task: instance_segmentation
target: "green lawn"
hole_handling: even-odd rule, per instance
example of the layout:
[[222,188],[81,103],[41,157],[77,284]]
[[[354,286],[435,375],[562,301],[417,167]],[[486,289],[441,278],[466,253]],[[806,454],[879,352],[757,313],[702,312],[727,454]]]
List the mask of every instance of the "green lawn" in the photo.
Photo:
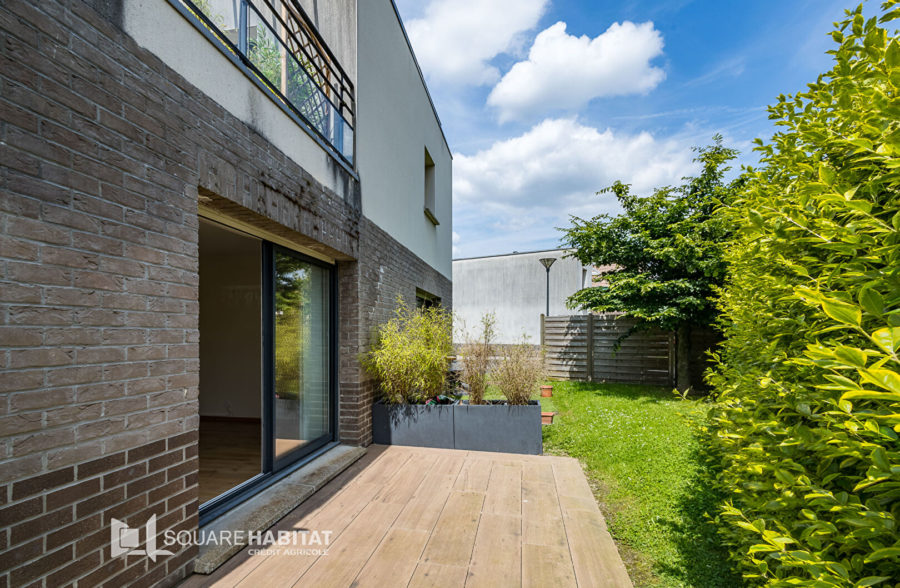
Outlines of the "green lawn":
[[705,522],[704,513],[714,511],[717,498],[703,482],[705,471],[699,445],[693,434],[689,419],[702,419],[705,412],[702,401],[678,399],[671,391],[642,386],[565,382],[554,382],[554,397],[542,400],[542,409],[558,411],[553,426],[544,427],[544,449],[546,453],[568,455],[579,459],[589,477],[599,503],[636,586],[737,587],[742,581],[731,573],[711,525]]

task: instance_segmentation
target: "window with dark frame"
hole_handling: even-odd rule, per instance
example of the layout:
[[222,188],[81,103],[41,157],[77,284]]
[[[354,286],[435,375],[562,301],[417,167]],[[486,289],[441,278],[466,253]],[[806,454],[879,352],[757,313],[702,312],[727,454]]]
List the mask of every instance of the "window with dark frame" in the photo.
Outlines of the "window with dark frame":
[[424,214],[435,226],[440,224],[436,216],[435,193],[435,164],[426,147],[424,153]]
[[419,309],[425,310],[429,308],[441,306],[441,298],[417,288],[416,291],[416,307]]

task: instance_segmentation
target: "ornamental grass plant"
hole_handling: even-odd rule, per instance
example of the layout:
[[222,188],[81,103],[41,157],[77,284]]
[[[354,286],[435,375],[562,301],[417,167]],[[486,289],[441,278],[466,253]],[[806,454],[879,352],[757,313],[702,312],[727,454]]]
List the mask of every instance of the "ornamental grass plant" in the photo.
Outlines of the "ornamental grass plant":
[[460,347],[459,360],[461,367],[460,379],[468,391],[469,403],[475,405],[484,404],[484,396],[489,383],[490,372],[495,351],[493,341],[495,334],[496,319],[494,313],[485,313],[480,320],[481,329],[476,337],[467,331],[463,333],[465,343]]
[[390,404],[417,404],[443,393],[446,384],[452,345],[452,318],[450,313],[438,306],[422,309],[408,306],[402,298],[398,298],[394,317],[379,327],[372,350],[361,359],[365,369],[378,381],[384,402]]
[[499,360],[492,372],[492,382],[499,389],[510,405],[526,405],[539,392],[539,388],[544,378],[543,359],[540,349],[528,343],[527,338],[523,337],[519,343],[504,347]]

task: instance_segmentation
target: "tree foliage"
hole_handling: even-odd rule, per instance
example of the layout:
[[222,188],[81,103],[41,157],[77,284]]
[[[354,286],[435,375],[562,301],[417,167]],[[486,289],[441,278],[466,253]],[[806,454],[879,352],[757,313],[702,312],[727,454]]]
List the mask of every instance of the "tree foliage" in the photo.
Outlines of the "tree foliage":
[[736,151],[723,146],[719,135],[712,146],[696,149],[702,169],[698,176],[686,178],[682,186],[663,187],[644,197],[632,194],[629,185],[617,182],[599,193],[613,192],[624,212],[616,217],[604,213],[589,220],[573,217],[573,227],[564,230],[564,242],[575,249],[574,255],[584,264],[617,266],[603,277],[610,286],[582,289],[569,299],[569,306],[600,311],[623,311],[638,319],[641,326],[675,330],[685,324],[702,326],[712,324],[715,316],[714,289],[724,283],[725,269],[723,253],[729,231],[727,223],[713,212],[718,203],[731,197],[735,185],[724,180],[728,162],[736,157]]
[[[750,581],[779,586],[845,586],[896,585],[900,580],[900,357],[900,41],[874,18],[865,19],[861,6],[849,12],[832,33],[834,66],[801,94],[780,97],[769,113],[780,128],[769,144],[759,143],[761,168],[749,171],[746,192],[725,211],[725,216],[742,227],[728,251],[728,284],[721,301],[722,327],[727,338],[711,382],[719,394],[711,430],[724,470],[719,481],[733,498],[720,515],[728,525],[724,534]],[[884,3],[881,24],[900,16],[896,1]]]

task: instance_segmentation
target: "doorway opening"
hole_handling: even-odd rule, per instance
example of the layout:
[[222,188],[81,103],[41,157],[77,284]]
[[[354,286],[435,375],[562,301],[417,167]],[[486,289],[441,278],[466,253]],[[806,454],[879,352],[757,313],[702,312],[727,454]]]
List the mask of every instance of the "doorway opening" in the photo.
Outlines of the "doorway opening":
[[201,505],[262,473],[262,320],[261,295],[262,289],[261,240],[202,219],[199,228],[200,303],[199,496]]
[[200,314],[199,487],[201,520],[213,518],[274,481],[312,452],[334,441],[336,429],[335,272],[331,266],[292,250],[201,217],[199,232]]

